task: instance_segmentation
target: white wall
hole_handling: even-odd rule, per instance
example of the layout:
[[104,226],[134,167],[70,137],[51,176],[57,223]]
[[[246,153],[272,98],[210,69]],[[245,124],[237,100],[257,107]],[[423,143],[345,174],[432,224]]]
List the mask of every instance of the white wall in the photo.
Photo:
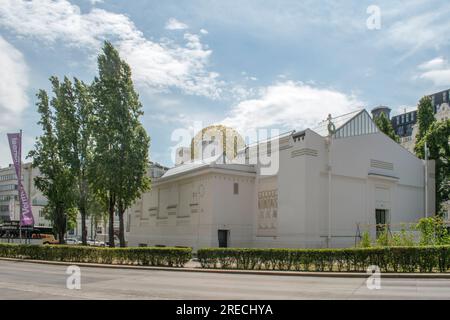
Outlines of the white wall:
[[[255,178],[251,175],[213,174],[213,191],[214,189],[212,208],[213,218],[211,227],[212,231],[211,237],[213,242],[213,246],[218,246],[218,230],[229,230],[229,247],[242,247],[251,246],[253,238],[253,229],[255,210]],[[238,183],[238,194],[234,194],[234,183]]]

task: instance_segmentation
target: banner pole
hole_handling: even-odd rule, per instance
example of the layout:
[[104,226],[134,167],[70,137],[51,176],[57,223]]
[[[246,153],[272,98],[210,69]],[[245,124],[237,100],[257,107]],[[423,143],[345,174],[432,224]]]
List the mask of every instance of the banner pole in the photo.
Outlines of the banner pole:
[[[22,152],[22,128],[20,131],[20,147],[18,151],[19,155],[19,178],[18,176],[19,189],[22,182],[22,158],[21,160]],[[20,238],[20,243],[22,243],[22,213],[23,215],[22,208],[22,200],[19,194],[20,208],[20,218],[19,226]]]

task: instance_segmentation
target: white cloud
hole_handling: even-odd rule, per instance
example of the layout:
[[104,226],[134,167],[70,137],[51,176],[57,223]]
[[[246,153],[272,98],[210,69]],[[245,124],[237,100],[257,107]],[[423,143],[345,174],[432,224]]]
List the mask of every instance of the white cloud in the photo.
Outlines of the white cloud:
[[69,46],[83,48],[97,54],[103,40],[108,39],[114,42],[123,56],[130,64],[133,70],[133,75],[137,84],[153,90],[164,91],[170,88],[176,88],[188,94],[201,95],[216,98],[220,95],[220,83],[217,73],[208,71],[209,60],[212,52],[202,44],[198,35],[187,33],[185,37],[186,44],[182,45],[168,40],[158,42],[147,39],[143,34],[127,16],[96,8],[86,13],[82,13],[79,7],[65,0],[35,0],[30,2],[21,0],[3,0],[0,9],[0,25],[7,28],[16,34],[50,43],[60,41]]
[[416,78],[424,79],[433,82],[437,86],[450,86],[450,65],[447,60],[442,57],[438,57],[419,65],[418,69],[421,70],[419,74]]
[[206,29],[200,29],[200,33],[206,35],[209,33]]
[[420,65],[419,64],[419,69],[426,70],[430,70],[439,69],[445,66],[446,62],[444,58],[442,57],[438,57],[426,62],[425,62]]
[[17,125],[21,113],[24,111],[28,104],[28,100],[26,92],[28,84],[28,69],[23,57],[22,53],[0,36],[0,115],[0,131]]
[[21,115],[28,105],[28,100],[26,92],[28,85],[28,69],[23,57],[22,53],[0,36],[0,125],[0,164],[11,163],[9,152],[9,148],[5,136],[6,131],[10,130],[17,131],[21,121]]
[[[406,48],[408,49],[406,56],[407,56],[422,48],[439,48],[449,44],[448,30],[450,29],[450,21],[447,16],[450,12],[450,6],[447,2],[440,5],[432,5],[427,8],[417,8],[418,12],[417,14],[410,15],[404,18],[400,15],[407,13],[409,11],[399,11],[392,15],[391,19],[394,23],[387,29],[387,34],[383,34],[381,41],[386,42],[395,47]],[[427,5],[423,2],[416,2],[415,6]]]
[[188,25],[182,22],[181,22],[174,18],[170,18],[167,22],[165,28],[168,30],[183,30],[188,28]]
[[233,127],[243,132],[249,129],[260,128],[270,128],[275,127],[281,130],[302,129],[315,127],[330,114],[337,116],[350,112],[361,106],[361,103],[352,95],[347,95],[334,90],[318,88],[298,82],[288,81],[284,81],[265,88],[261,89],[257,98],[242,101],[233,107],[228,117],[223,120],[223,124]]

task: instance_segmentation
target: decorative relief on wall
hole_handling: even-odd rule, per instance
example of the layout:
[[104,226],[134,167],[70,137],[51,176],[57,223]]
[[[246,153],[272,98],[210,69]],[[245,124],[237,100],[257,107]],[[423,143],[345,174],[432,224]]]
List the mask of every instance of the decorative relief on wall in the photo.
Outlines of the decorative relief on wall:
[[157,216],[158,208],[159,207],[152,207],[154,208],[149,208],[148,210],[150,214],[149,215],[150,217],[155,216]]
[[276,236],[277,232],[277,225],[278,203],[278,193],[276,189],[272,190],[262,191],[258,192],[258,221],[257,236],[266,236],[271,237]]
[[318,155],[318,151],[313,149],[307,148],[303,148],[301,149],[295,150],[291,152],[291,158],[302,156],[312,156],[317,157]]

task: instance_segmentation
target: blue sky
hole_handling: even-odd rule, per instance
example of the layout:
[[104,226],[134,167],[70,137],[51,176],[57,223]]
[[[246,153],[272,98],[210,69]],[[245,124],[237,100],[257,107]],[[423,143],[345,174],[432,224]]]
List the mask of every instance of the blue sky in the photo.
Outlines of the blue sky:
[[[96,57],[104,39],[112,41],[132,67],[135,84],[144,106],[143,123],[152,139],[150,154],[152,160],[171,166],[171,150],[176,144],[171,138],[172,132],[179,128],[194,129],[196,121],[203,124],[222,123],[243,130],[251,128],[277,128],[281,130],[312,128],[330,113],[335,116],[363,107],[369,109],[381,104],[392,108],[394,114],[414,108],[420,97],[450,87],[450,3],[446,1],[299,1],[250,1],[188,1],[40,0],[36,1],[0,0],[0,137],[0,167],[11,162],[5,134],[24,128],[24,154],[32,148],[35,136],[40,134],[35,95],[38,89],[48,89],[50,75],[77,77],[90,82],[96,74]],[[365,23],[371,14],[366,9],[375,4],[380,9],[381,29],[370,30]]]

